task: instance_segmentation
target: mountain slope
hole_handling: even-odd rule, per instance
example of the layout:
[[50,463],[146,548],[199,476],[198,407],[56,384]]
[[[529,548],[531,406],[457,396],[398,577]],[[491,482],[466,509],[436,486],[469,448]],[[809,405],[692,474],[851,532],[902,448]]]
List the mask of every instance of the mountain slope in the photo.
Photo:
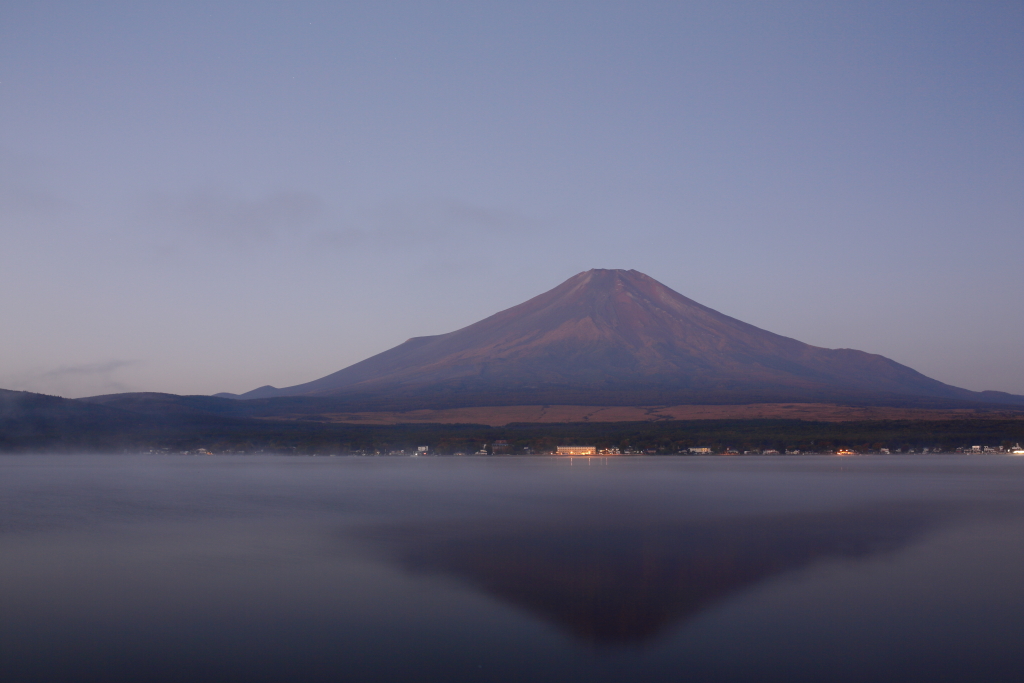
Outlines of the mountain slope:
[[910,396],[983,402],[1014,402],[1024,399],[1006,394],[981,394],[943,384],[882,356],[849,349],[823,349],[772,333],[722,314],[685,297],[636,270],[593,270],[578,274],[548,292],[457,331],[441,335],[414,338],[398,346],[315,381],[282,389],[263,387],[238,397],[247,399],[289,396],[351,397],[375,403],[399,400],[412,405],[489,405],[524,403],[603,403],[728,402],[788,400],[845,400],[868,401]]

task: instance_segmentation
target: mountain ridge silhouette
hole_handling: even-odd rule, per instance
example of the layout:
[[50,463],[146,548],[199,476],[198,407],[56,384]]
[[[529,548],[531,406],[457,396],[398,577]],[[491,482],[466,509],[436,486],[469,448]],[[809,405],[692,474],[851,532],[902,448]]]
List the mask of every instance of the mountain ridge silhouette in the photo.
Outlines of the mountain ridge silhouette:
[[851,349],[825,349],[755,327],[695,302],[638,271],[596,269],[580,273],[545,293],[448,334],[412,338],[398,346],[313,381],[285,388],[265,386],[243,394],[217,394],[223,397],[246,399],[285,397],[347,397],[373,404],[397,403],[407,408],[438,405],[593,404],[619,405],[796,401],[892,402],[910,397],[988,403],[1024,403],[1024,398],[1000,392],[975,392],[945,384],[885,357]]

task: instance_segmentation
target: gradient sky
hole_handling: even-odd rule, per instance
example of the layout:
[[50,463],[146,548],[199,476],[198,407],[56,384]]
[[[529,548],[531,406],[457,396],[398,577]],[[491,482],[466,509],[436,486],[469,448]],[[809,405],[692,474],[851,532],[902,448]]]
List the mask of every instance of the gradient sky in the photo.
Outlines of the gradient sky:
[[0,3],[0,387],[75,396],[137,390],[183,393],[241,392],[266,384],[286,386],[318,378],[416,336],[447,332],[530,298],[589,268],[634,268],[723,313],[807,343],[877,352],[958,387],[1024,391],[1024,2],[412,2],[6,2]]

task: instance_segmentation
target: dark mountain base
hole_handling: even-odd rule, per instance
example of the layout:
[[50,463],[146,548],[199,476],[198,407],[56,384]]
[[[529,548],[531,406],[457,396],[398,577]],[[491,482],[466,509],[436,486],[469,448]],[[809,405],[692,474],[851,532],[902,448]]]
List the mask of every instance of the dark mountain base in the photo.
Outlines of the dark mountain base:
[[427,445],[432,453],[475,453],[497,440],[509,441],[508,453],[549,452],[559,445],[582,443],[599,447],[670,453],[701,446],[715,449],[824,451],[840,447],[875,451],[881,448],[952,449],[972,445],[995,446],[1024,442],[1024,410],[966,414],[961,419],[879,420],[832,422],[791,419],[726,419],[625,422],[519,423],[498,427],[476,424],[347,424],[328,421],[323,415],[339,408],[338,400],[299,397],[245,401],[202,396],[178,396],[166,394],[123,394],[75,400],[37,394],[0,390],[0,452],[144,452],[155,449],[176,452],[204,449],[215,453],[263,451],[277,453],[328,454],[401,451]]
[[460,387],[386,393],[352,394],[330,397],[301,396],[257,399],[242,402],[251,404],[251,410],[267,415],[286,410],[305,413],[321,412],[437,409],[488,406],[544,405],[640,406],[649,405],[742,405],[758,403],[832,403],[854,406],[883,406],[905,408],[941,409],[991,407],[1024,410],[1024,398],[998,392],[981,392],[969,398],[953,398],[878,392],[816,390],[682,390],[669,387],[633,386],[626,385],[605,388],[588,386],[464,390]]
[[123,395],[111,398],[107,403],[134,406],[135,410],[21,392],[0,392],[0,452],[99,452],[194,451],[202,449],[217,453],[255,452],[321,454],[411,452],[418,446],[428,446],[433,454],[475,453],[500,439],[508,442],[507,453],[550,453],[557,445],[580,444],[666,454],[697,446],[715,449],[827,451],[842,447],[865,451],[883,448],[949,450],[977,445],[998,447],[1024,441],[1024,419],[895,420],[848,422],[818,422],[802,420],[712,420],[550,424],[512,424],[501,427],[468,424],[376,425],[341,424],[299,419],[263,418],[238,414],[215,414],[196,407],[245,409],[248,401],[162,395],[147,401],[146,395]]
[[330,397],[298,396],[241,400],[207,396],[182,396],[152,393],[115,394],[81,399],[76,401],[150,415],[195,415],[207,414],[236,417],[307,417],[317,420],[319,415],[355,412],[433,410],[495,406],[563,405],[592,406],[745,405],[767,403],[825,403],[858,407],[883,407],[938,410],[961,409],[1024,411],[1024,403],[1012,400],[1017,397],[990,392],[983,392],[989,400],[972,400],[858,392],[692,392],[623,387],[619,389],[598,390],[581,388],[535,389],[465,393],[455,390],[448,392],[427,391],[380,395],[351,395]]

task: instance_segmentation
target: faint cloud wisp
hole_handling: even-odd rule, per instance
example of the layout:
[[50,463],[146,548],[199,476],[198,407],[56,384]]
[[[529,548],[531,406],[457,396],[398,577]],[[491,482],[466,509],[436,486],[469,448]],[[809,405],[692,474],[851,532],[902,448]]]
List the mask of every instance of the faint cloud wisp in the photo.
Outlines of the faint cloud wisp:
[[283,191],[255,199],[239,197],[219,190],[203,189],[181,195],[163,195],[148,200],[145,210],[164,226],[192,234],[212,237],[230,242],[234,247],[268,240],[283,234],[301,233],[322,218],[325,212],[323,199],[311,193]]

